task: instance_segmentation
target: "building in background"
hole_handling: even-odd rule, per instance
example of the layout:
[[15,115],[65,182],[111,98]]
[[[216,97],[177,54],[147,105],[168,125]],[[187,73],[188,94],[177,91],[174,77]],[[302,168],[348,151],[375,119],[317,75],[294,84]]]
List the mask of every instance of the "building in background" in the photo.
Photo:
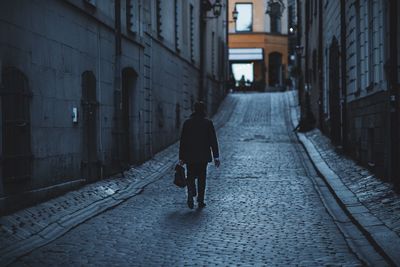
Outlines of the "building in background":
[[[82,184],[96,180],[148,159],[158,152],[178,139],[182,122],[191,112],[193,103],[202,95],[210,114],[214,113],[225,94],[224,82],[227,78],[227,56],[226,1],[168,0],[126,0],[104,1],[80,0],[55,0],[33,1],[3,1],[0,5],[0,62],[1,68],[0,107],[2,116],[0,122],[0,212],[26,205]],[[210,53],[200,53],[201,46]]]
[[308,106],[317,119],[316,124],[325,134],[329,136],[334,144],[341,147],[361,164],[368,167],[382,178],[390,180],[399,187],[400,183],[399,160],[400,127],[399,112],[399,51],[400,47],[398,37],[400,33],[399,21],[400,7],[396,0],[386,1],[357,0],[345,1],[337,1],[297,0],[300,4],[299,12],[301,41],[298,45],[303,48],[301,65],[304,88],[299,88],[299,92],[303,95],[309,95],[309,104],[303,96],[302,106]]
[[232,72],[237,86],[243,75],[247,87],[262,91],[267,90],[267,91],[280,90],[286,87],[286,83],[288,68],[288,0],[259,0],[245,1],[229,0],[229,5],[230,9],[229,16],[229,60]]

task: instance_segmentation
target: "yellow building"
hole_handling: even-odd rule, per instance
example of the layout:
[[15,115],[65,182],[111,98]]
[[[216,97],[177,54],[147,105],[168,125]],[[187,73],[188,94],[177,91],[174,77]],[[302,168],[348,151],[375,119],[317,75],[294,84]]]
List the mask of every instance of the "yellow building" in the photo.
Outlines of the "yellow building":
[[252,89],[265,91],[280,90],[285,87],[287,75],[288,55],[288,9],[287,0],[229,0],[229,58],[232,76],[236,81],[236,86],[243,87],[243,82],[238,82],[244,78],[247,90]]

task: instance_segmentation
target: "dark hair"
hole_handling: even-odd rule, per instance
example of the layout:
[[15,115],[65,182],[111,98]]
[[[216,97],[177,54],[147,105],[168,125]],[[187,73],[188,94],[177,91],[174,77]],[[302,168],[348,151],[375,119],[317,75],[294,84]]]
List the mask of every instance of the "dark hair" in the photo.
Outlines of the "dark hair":
[[194,112],[196,113],[205,114],[205,106],[204,102],[200,101],[199,101],[195,103],[194,106]]

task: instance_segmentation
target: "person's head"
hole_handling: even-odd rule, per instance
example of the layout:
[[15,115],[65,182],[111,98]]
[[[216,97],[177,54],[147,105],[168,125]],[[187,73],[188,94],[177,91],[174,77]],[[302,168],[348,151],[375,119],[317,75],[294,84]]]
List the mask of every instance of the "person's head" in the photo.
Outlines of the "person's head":
[[200,101],[199,101],[195,103],[194,106],[194,112],[200,114],[204,114],[206,113],[205,109],[205,105],[204,102]]

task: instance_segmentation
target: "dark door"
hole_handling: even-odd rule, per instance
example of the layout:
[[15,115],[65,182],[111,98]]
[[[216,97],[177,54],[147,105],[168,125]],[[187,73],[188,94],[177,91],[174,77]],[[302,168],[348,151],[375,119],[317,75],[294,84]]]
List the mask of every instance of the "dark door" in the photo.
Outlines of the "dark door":
[[334,144],[341,144],[341,120],[340,103],[339,70],[339,48],[337,40],[334,38],[330,47],[329,52],[329,95],[330,111],[331,135],[331,139]]
[[121,143],[121,157],[124,168],[125,167],[132,163],[132,157],[131,153],[132,143],[132,123],[133,115],[131,102],[132,100],[132,93],[134,89],[136,81],[136,74],[134,70],[130,68],[125,68],[122,73],[122,84],[121,107]]
[[278,86],[282,84],[282,56],[280,53],[274,52],[269,54],[269,80],[269,86]]
[[92,181],[97,179],[99,175],[99,164],[97,152],[97,113],[98,103],[96,97],[96,80],[94,75],[91,71],[87,71],[82,74],[82,100],[83,122],[83,144],[82,148],[83,152],[82,169],[84,177],[89,181]]
[[124,164],[124,165],[128,165],[130,161],[130,142],[129,138],[130,132],[129,128],[130,124],[130,100],[129,102],[130,95],[128,83],[128,78],[126,72],[123,72],[122,95],[121,104],[122,110],[121,108],[122,126],[121,124],[122,130],[121,136],[122,146],[122,160]]
[[31,132],[30,116],[30,102],[31,94],[28,87],[28,81],[25,75],[16,68],[5,68],[2,73],[3,86],[1,89],[1,97],[2,129],[2,172],[4,184],[4,188],[6,192],[23,190],[24,184],[30,180],[32,172]]

